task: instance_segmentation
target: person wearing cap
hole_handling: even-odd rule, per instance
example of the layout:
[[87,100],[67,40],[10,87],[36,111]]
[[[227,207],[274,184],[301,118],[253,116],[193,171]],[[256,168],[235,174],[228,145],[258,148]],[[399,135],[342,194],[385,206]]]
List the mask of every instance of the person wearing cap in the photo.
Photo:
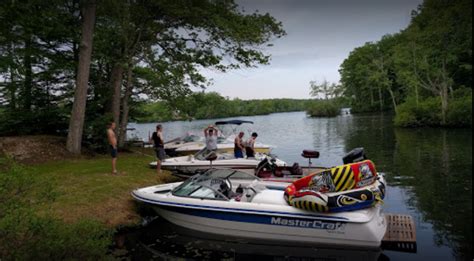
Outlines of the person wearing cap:
[[247,158],[250,158],[255,157],[255,151],[254,147],[255,145],[255,141],[258,136],[258,135],[255,131],[248,140],[245,147]]
[[205,129],[204,130],[204,135],[206,139],[206,148],[211,151],[216,151],[217,149],[217,141],[218,131],[214,126],[210,125]]
[[234,154],[235,158],[243,158],[243,152],[245,148],[243,144],[243,140],[242,139],[244,135],[244,132],[240,132],[236,137],[234,141]]

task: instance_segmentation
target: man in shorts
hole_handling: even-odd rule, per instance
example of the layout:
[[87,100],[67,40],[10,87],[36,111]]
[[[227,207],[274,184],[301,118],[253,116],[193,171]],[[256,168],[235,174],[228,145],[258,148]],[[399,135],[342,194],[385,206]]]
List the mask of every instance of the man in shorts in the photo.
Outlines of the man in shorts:
[[107,136],[109,144],[109,150],[112,157],[112,174],[117,175],[116,163],[117,159],[118,152],[117,147],[117,139],[114,131],[116,127],[116,126],[115,122],[111,121],[113,122],[109,122],[107,130]]
[[156,153],[157,163],[157,174],[161,174],[161,164],[163,160],[164,162],[165,156],[164,143],[162,131],[162,126],[163,125],[159,124],[156,127],[156,131],[154,132],[153,133],[150,139],[150,142],[153,141],[154,147]]

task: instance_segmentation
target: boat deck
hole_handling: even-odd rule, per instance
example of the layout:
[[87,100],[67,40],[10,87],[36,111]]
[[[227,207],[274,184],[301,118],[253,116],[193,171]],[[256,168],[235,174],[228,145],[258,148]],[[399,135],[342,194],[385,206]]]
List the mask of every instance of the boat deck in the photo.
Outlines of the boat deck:
[[387,230],[384,237],[382,241],[382,248],[387,250],[391,250],[404,252],[417,253],[416,234],[416,230],[414,221],[412,216],[408,215],[394,214],[386,214]]

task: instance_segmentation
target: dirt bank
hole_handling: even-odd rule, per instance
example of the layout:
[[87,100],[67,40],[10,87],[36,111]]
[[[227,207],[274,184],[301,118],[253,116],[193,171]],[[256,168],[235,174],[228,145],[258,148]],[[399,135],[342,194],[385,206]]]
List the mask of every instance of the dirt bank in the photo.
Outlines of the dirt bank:
[[26,136],[4,137],[0,137],[0,156],[7,156],[18,162],[29,165],[37,164],[47,162],[71,158],[75,157],[66,150],[66,138],[64,137],[41,135],[35,136]]

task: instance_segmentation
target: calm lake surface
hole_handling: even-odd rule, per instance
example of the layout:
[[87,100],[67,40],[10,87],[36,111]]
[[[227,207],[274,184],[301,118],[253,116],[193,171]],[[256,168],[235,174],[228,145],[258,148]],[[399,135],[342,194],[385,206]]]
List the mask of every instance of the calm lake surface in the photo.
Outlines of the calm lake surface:
[[[472,129],[401,129],[393,127],[391,115],[376,114],[366,115],[344,115],[334,118],[308,118],[304,112],[274,114],[263,116],[240,117],[232,118],[254,121],[253,125],[243,125],[238,130],[249,131],[256,131],[259,135],[257,141],[275,146],[273,153],[290,164],[298,162],[302,165],[307,165],[307,161],[300,156],[303,149],[312,149],[320,151],[321,155],[319,159],[313,160],[313,165],[333,166],[342,164],[342,155],[357,147],[364,147],[367,155],[376,165],[378,171],[386,174],[388,186],[384,207],[385,213],[398,213],[412,215],[416,221],[418,250],[415,254],[390,251],[377,252],[346,250],[333,250],[314,247],[284,246],[271,246],[261,242],[250,242],[230,236],[224,238],[181,229],[159,219],[152,222],[135,232],[132,242],[128,243],[132,258],[145,258],[161,260],[200,260],[204,259],[227,260],[437,260],[472,260]],[[165,140],[171,139],[189,132],[202,135],[202,129],[216,120],[188,121],[163,123]],[[128,127],[135,127],[139,135],[145,138],[154,130],[156,123],[151,124],[132,124]]]

